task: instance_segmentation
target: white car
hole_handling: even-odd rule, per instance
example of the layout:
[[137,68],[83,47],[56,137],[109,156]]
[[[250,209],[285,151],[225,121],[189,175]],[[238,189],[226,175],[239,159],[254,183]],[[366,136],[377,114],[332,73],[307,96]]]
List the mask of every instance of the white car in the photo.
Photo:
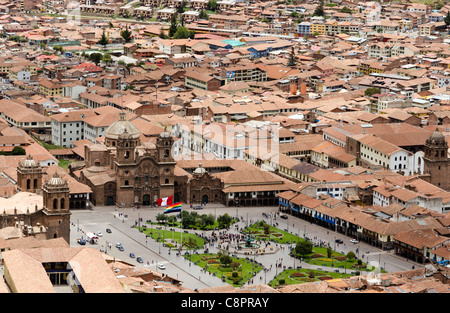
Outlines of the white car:
[[354,244],[357,244],[359,242],[355,239],[351,239],[350,242]]
[[103,235],[100,231],[95,234],[99,237],[102,237]]
[[165,265],[162,263],[158,263],[158,268],[162,270],[166,269]]

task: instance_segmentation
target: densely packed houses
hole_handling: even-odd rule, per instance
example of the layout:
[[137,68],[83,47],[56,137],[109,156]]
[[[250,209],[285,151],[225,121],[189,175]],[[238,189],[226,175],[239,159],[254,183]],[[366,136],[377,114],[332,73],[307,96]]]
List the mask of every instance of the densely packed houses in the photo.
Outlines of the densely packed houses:
[[[420,262],[449,260],[448,237],[450,206],[450,157],[448,143],[450,131],[450,5],[441,0],[432,5],[419,2],[353,1],[170,0],[118,1],[85,0],[80,3],[61,1],[17,1],[1,0],[0,5],[0,92],[0,194],[11,199],[26,191],[30,198],[38,195],[36,206],[18,209],[6,206],[2,227],[10,227],[6,215],[25,214],[37,238],[68,237],[67,222],[71,210],[97,206],[152,206],[158,198],[172,196],[186,204],[216,203],[226,206],[273,206],[282,211]],[[358,278],[342,283],[315,285],[315,290],[366,290],[367,284]],[[48,224],[48,211],[64,209],[58,217],[63,223],[40,236],[39,225]],[[383,277],[384,291],[392,284],[410,290],[415,289],[403,277]],[[122,278],[121,283],[131,290],[139,277]],[[64,193],[52,197],[51,184],[65,186]],[[302,292],[314,287],[286,287],[282,292]],[[139,288],[149,290],[156,287],[141,280]],[[423,289],[446,289],[438,284],[429,286],[424,283]],[[20,257],[10,252],[10,260]],[[180,290],[174,285],[167,290]]]

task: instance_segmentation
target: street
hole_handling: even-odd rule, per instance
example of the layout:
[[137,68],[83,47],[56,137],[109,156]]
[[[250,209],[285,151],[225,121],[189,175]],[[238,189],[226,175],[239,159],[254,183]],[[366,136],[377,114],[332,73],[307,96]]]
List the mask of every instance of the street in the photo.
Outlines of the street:
[[[116,209],[111,207],[94,207],[93,210],[72,211],[71,222],[71,246],[80,246],[76,240],[82,237],[86,239],[86,233],[90,232],[95,233],[100,231],[102,235],[95,244],[87,243],[85,247],[93,247],[105,252],[111,256],[139,267],[146,267],[166,274],[183,282],[183,286],[192,289],[196,289],[224,285],[220,278],[211,275],[192,263],[188,260],[165,247],[161,243],[147,237],[136,229],[133,225],[144,225],[146,220],[156,221],[156,215],[162,212],[164,208],[143,208],[139,209],[123,208]],[[369,262],[376,267],[380,266],[389,272],[410,270],[414,264],[417,269],[420,265],[396,256],[391,252],[387,252],[363,243],[350,243],[350,238],[292,216],[285,219],[277,218],[272,220],[266,216],[278,211],[278,207],[247,207],[231,208],[218,205],[208,205],[198,214],[212,214],[217,217],[226,213],[233,217],[243,218],[238,224],[240,229],[259,220],[264,220],[267,224],[278,223],[278,228],[302,237],[307,236],[315,243],[322,241],[329,243],[333,250],[346,254],[351,250],[365,262]],[[318,268],[318,266],[311,265],[289,256],[290,245],[280,245],[276,253],[253,256],[250,257],[270,270],[259,272],[253,279],[253,284],[268,283],[285,268],[301,266],[305,268]],[[208,246],[210,253],[215,253],[219,251],[216,243],[213,247]],[[115,245],[119,242],[124,247],[124,251],[120,251]],[[165,269],[157,268],[157,263],[164,263]],[[237,233],[233,224],[228,233]],[[143,263],[137,263],[136,257],[142,257]],[[193,211],[186,204],[182,210]],[[338,238],[343,240],[342,245],[335,242]],[[134,254],[134,258],[129,257],[130,252]],[[108,227],[112,233],[105,232]],[[282,267],[275,267],[279,262]],[[209,231],[199,231],[205,234]]]

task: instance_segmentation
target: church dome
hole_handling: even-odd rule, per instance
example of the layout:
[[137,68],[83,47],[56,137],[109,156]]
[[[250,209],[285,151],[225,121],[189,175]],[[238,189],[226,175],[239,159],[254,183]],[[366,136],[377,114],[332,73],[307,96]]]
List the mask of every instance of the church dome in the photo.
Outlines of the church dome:
[[202,163],[199,163],[198,169],[197,167],[193,172],[195,174],[202,174],[206,173],[206,170],[203,168]]
[[164,138],[165,139],[170,138],[172,137],[170,133],[167,129],[167,125],[164,129],[164,131],[159,134],[160,138]]
[[26,159],[22,162],[21,163],[22,166],[28,168],[33,168],[38,167],[38,165],[36,161],[29,155]]
[[130,122],[125,119],[125,115],[127,115],[122,111],[121,111],[119,116],[119,120],[114,122],[109,126],[105,132],[105,137],[109,139],[118,139],[121,134],[126,133],[127,139],[136,139],[140,138],[140,133],[138,129]]
[[427,139],[427,143],[434,144],[441,144],[446,145],[446,140],[443,134],[437,129],[430,135],[431,136]]
[[58,185],[64,185],[65,183],[61,177],[55,172],[53,176],[48,182],[49,185],[57,186]]

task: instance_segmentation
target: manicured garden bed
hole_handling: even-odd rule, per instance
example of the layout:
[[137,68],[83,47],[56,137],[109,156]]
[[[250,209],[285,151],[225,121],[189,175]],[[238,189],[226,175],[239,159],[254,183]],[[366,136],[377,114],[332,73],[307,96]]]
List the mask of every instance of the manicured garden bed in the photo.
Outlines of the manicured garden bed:
[[267,241],[271,241],[276,242],[280,244],[295,243],[304,239],[295,235],[291,234],[288,232],[284,231],[272,226],[264,224],[268,226],[262,226],[265,225],[259,222],[254,224],[250,225],[242,230],[242,233],[246,235],[248,234],[256,240]]
[[298,284],[317,281],[321,281],[333,279],[349,277],[352,276],[350,273],[342,273],[330,272],[321,270],[317,270],[307,269],[301,268],[303,269],[291,269],[285,270],[279,274],[271,281],[268,284],[273,287],[277,287],[285,285],[289,285]]
[[172,249],[178,249],[182,239],[183,241],[183,249],[202,249],[205,244],[205,240],[202,238],[190,233],[183,233],[181,232],[162,229],[158,229],[145,227],[137,228],[151,238],[157,241],[162,243],[163,246],[168,247]]
[[258,264],[246,259],[242,258],[228,256],[230,263],[224,263],[222,258],[223,254],[194,254],[184,257],[191,260],[195,264],[213,275],[223,279],[226,282],[234,286],[241,286],[249,280],[252,279],[255,274],[261,271],[262,267]]

